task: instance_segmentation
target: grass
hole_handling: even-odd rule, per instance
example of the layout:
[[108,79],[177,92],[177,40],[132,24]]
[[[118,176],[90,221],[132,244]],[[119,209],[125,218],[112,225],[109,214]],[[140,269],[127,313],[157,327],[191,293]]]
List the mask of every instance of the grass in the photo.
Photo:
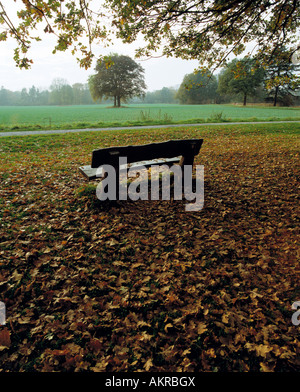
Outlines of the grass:
[[[228,371],[299,371],[299,328],[291,323],[292,303],[299,300],[299,268],[297,243],[299,232],[299,124],[282,124],[230,125],[157,129],[74,133],[70,134],[21,136],[2,138],[0,146],[0,255],[1,299],[7,306],[7,325],[0,328],[0,370],[5,371]],[[193,213],[186,213],[182,202],[123,202],[105,209],[95,197],[93,184],[87,183],[77,170],[79,166],[90,163],[92,149],[117,145],[140,144],[180,138],[204,138],[204,144],[195,162],[205,166],[205,204],[203,210]]]
[[70,129],[127,126],[142,125],[153,125],[179,123],[185,124],[217,122],[244,121],[259,121],[300,120],[300,112],[299,108],[279,108],[256,106],[245,107],[233,105],[132,105],[117,109],[109,108],[103,105],[88,105],[86,106],[71,106],[61,107],[57,106],[31,107],[0,107],[0,131],[14,131],[48,129]]

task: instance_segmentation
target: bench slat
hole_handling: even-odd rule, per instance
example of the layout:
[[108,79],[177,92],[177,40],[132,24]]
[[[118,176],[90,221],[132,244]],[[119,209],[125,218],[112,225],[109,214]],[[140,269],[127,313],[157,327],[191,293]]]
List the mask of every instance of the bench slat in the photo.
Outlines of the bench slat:
[[[169,166],[171,166],[174,164],[179,163],[180,159],[180,157],[173,157],[175,158],[164,159],[160,159],[146,160],[133,163],[129,163],[126,165],[121,165],[120,170],[121,171],[125,170],[129,170],[131,168],[138,169],[142,167],[142,166],[147,168],[153,165],[161,165],[165,164]],[[97,178],[101,178],[101,176],[97,177],[96,173],[98,168],[92,168],[91,165],[89,165],[79,167],[80,172],[89,180],[92,180]]]

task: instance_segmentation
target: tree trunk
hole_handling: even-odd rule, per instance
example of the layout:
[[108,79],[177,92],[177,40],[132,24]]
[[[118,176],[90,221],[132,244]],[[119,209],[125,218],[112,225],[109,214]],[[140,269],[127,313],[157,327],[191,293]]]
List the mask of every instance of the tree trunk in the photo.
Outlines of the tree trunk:
[[247,95],[245,92],[244,97],[243,106],[246,106],[247,100]]
[[117,98],[117,107],[119,108],[121,106],[120,97],[119,95]]
[[276,86],[275,90],[274,101],[273,106],[275,107],[277,104],[277,100],[278,96],[279,86]]

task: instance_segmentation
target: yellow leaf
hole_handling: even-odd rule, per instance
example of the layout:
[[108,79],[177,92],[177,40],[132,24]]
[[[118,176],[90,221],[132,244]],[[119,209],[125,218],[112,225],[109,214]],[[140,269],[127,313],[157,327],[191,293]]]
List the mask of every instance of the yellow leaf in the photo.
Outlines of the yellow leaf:
[[255,350],[257,354],[258,355],[264,357],[265,359],[267,355],[271,350],[272,352],[272,347],[271,347],[267,345],[260,344],[259,346],[255,346]]
[[264,372],[273,372],[275,367],[276,363],[270,364],[266,364],[262,362],[260,363],[261,369]]
[[226,324],[229,322],[229,315],[224,313],[222,316],[222,322]]
[[197,331],[199,335],[200,335],[207,331],[207,327],[205,323],[199,323],[198,326]]
[[149,371],[152,366],[153,366],[152,359],[148,359],[144,366],[145,370],[148,371]]

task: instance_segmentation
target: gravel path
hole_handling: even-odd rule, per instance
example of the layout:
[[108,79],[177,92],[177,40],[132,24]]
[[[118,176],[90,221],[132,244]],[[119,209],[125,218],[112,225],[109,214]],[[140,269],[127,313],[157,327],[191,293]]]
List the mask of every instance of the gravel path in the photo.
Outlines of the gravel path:
[[20,131],[4,132],[0,132],[0,137],[17,136],[40,135],[68,133],[85,132],[89,131],[90,132],[107,131],[133,129],[149,129],[162,128],[187,127],[194,126],[199,127],[213,125],[211,126],[230,125],[257,124],[266,124],[273,123],[271,124],[286,123],[300,123],[300,121],[261,121],[259,122],[247,122],[213,123],[191,124],[181,124],[159,125],[148,125],[142,126],[122,127],[100,128],[77,129],[65,130],[51,130],[29,131]]

